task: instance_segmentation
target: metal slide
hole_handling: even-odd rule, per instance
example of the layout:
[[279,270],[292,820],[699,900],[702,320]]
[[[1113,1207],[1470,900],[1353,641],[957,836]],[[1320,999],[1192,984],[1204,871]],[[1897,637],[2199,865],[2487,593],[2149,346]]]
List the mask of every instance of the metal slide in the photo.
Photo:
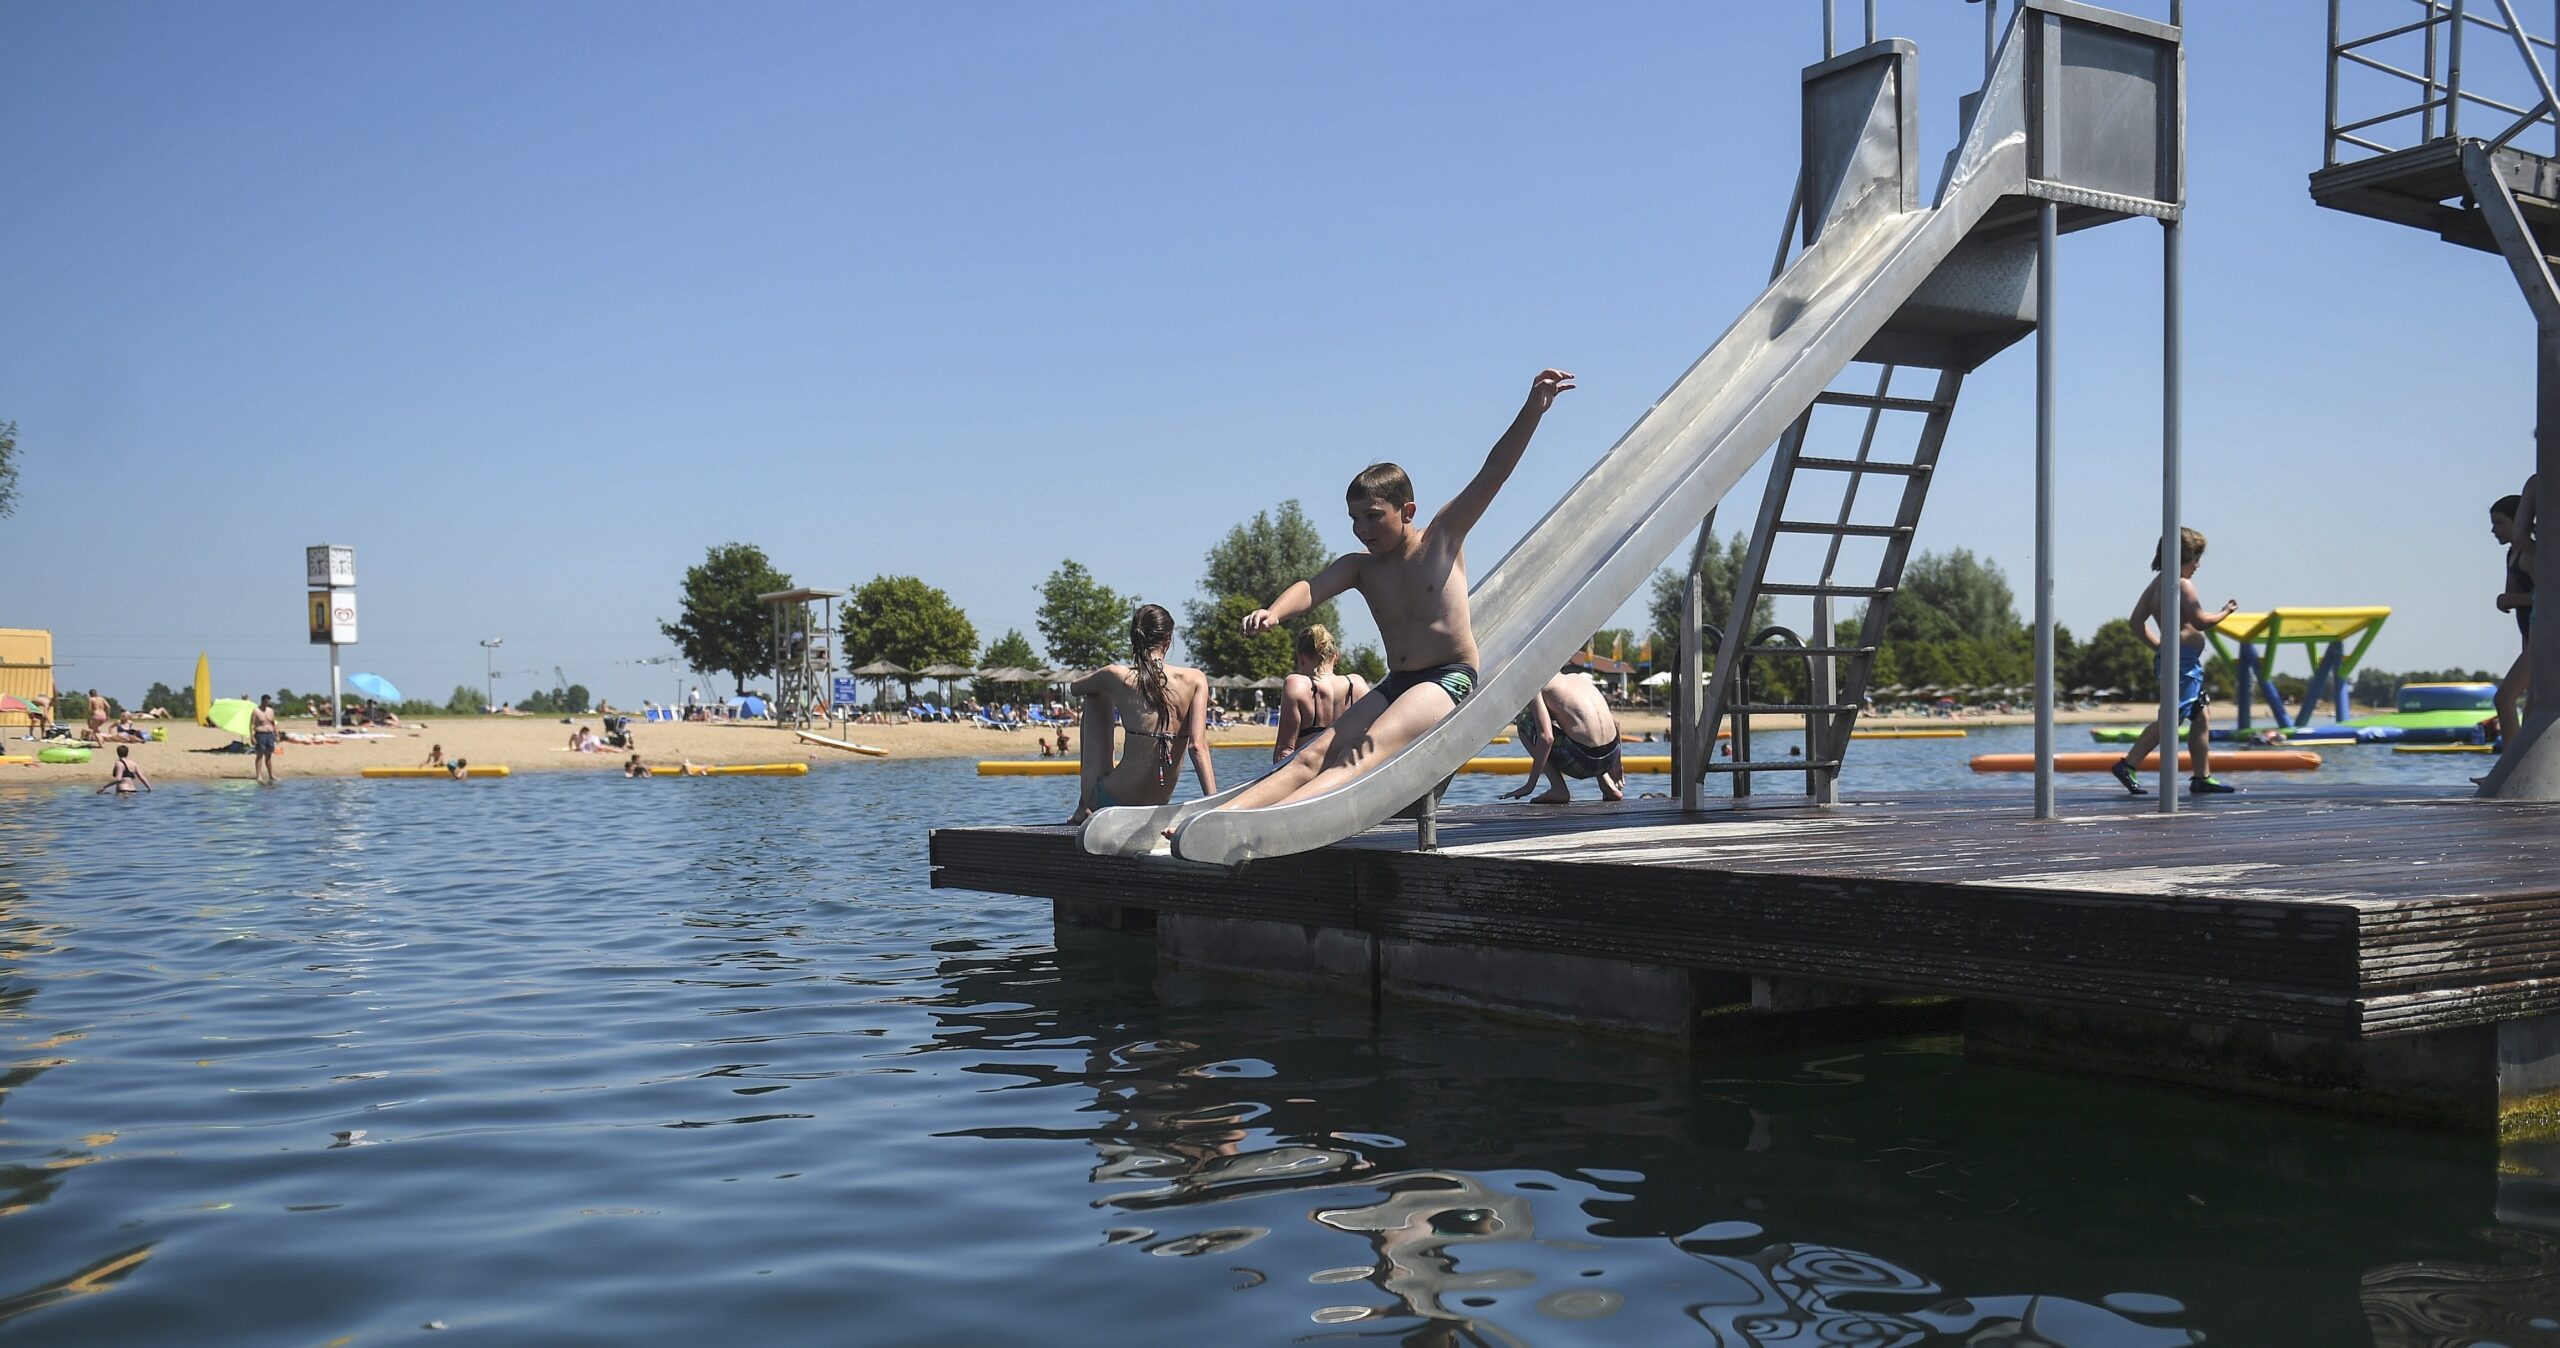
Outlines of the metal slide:
[[[1352,783],[1319,797],[1247,812],[1213,809],[1234,791],[1186,804],[1101,810],[1084,827],[1087,852],[1136,855],[1163,850],[1162,830],[1176,829],[1172,852],[1185,861],[1224,865],[1319,848],[1378,824],[1424,796],[1487,742],[1639,587],[1845,366],[1887,331],[1911,304],[1943,269],[1999,204],[2025,196],[2031,183],[2027,68],[2060,46],[2023,40],[2024,20],[2008,33],[1934,206],[1916,209],[1909,43],[1883,41],[1812,68],[1807,75],[1808,155],[1803,193],[1811,245],[1476,587],[1471,597],[1482,662],[1476,695],[1444,721]],[[1843,96],[1860,104],[1843,134],[1817,144],[1815,121],[1838,114]],[[2098,12],[2060,0],[2027,0],[2022,17],[2067,10],[2082,25]]]

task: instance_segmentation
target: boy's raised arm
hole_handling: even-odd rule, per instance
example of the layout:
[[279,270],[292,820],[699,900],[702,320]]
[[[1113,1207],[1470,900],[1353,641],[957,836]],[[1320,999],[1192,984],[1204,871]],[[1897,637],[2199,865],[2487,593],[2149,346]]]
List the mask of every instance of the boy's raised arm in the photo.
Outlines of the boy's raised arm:
[[1572,373],[1546,368],[1533,381],[1532,387],[1513,423],[1496,442],[1476,476],[1435,514],[1428,528],[1435,537],[1445,535],[1451,543],[1463,542],[1521,459],[1544,414],[1559,393],[1574,388]]
[[1350,553],[1339,557],[1310,580],[1293,583],[1267,607],[1253,611],[1242,620],[1242,631],[1248,635],[1259,634],[1307,612],[1317,605],[1350,589],[1357,582],[1364,554]]
[[2202,629],[2215,627],[2238,610],[2236,599],[2228,599],[2221,609],[2209,615],[2203,611],[2200,596],[2192,580],[2184,580],[2181,585],[2183,613],[2182,618],[2187,625]]

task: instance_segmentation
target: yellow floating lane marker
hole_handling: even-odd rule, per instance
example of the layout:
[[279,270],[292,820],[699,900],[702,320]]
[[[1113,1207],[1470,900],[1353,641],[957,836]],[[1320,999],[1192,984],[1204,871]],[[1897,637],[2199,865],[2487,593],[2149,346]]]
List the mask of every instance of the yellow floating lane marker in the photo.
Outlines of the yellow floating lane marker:
[[34,755],[0,755],[0,764],[32,765],[38,761]]
[[[2298,749],[2215,752],[2210,758],[2215,771],[2303,771],[2319,769],[2323,760],[2319,754]],[[2054,754],[2056,772],[2094,773],[2108,771],[2123,756],[2101,752],[2079,752]],[[2030,753],[1977,754],[1971,761],[1972,770],[1981,773],[2034,771],[2035,757]],[[2156,752],[2141,762],[2138,770],[2148,772],[2157,770],[2158,756]],[[2190,756],[2182,751],[2177,762],[2181,772],[2191,769]]]
[[977,765],[978,776],[1053,776],[1076,775],[1081,769],[1078,761],[1053,759],[1035,760],[980,760]]
[[729,765],[711,765],[688,775],[681,766],[652,766],[648,769],[651,776],[709,775],[714,776],[803,776],[809,771],[809,764],[803,763],[788,763]]
[[2484,744],[2449,743],[2445,744],[2394,744],[2392,748],[2395,753],[2430,754],[2443,753],[2488,754],[2496,752],[2495,746]]
[[[361,770],[361,776],[370,779],[424,779],[447,778],[456,776],[450,769],[439,767],[366,767]],[[464,767],[460,775],[471,778],[505,778],[511,774],[507,765],[475,765]]]
[[1966,738],[1970,732],[1963,728],[1938,728],[1934,729],[1891,729],[1853,730],[1850,737],[1854,740],[1870,739],[1881,740],[1934,739],[1951,739]]

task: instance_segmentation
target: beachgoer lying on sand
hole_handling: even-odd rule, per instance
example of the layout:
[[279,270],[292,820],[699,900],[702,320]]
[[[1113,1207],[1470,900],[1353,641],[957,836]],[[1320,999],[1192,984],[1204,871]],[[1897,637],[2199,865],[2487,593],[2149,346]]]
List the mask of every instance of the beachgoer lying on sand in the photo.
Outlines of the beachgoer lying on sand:
[[148,791],[151,785],[140,769],[129,758],[130,746],[120,745],[107,782],[99,788],[98,795],[107,793],[128,794],[138,789]]
[[[1147,604],[1137,610],[1130,625],[1133,665],[1111,664],[1076,681],[1071,687],[1083,699],[1084,737],[1078,805],[1069,823],[1079,823],[1096,809],[1127,805],[1161,805],[1170,799],[1178,782],[1180,762],[1186,748],[1204,795],[1216,793],[1215,773],[1205,741],[1208,694],[1207,677],[1195,668],[1168,665],[1165,660],[1175,628],[1170,613],[1159,605]],[[1127,737],[1118,765],[1109,761],[1115,712]]]
[[110,742],[133,743],[148,742],[149,735],[134,724],[131,715],[127,714],[118,718],[102,737]]

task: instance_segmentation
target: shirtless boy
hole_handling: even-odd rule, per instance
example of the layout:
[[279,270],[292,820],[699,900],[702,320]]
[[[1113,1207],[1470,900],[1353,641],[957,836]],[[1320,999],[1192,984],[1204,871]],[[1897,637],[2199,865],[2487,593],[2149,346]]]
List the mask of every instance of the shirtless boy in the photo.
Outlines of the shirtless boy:
[[1477,475],[1424,525],[1419,527],[1411,480],[1393,463],[1376,464],[1354,477],[1345,495],[1354,533],[1365,549],[1337,559],[1311,580],[1294,583],[1267,607],[1248,614],[1241,625],[1248,636],[1269,630],[1348,590],[1356,590],[1367,600],[1385,646],[1389,675],[1324,732],[1301,742],[1300,751],[1221,808],[1252,809],[1308,798],[1336,789],[1400,750],[1456,709],[1475,689],[1479,654],[1471,627],[1464,553],[1465,538],[1514,469],[1553,399],[1575,386],[1569,373],[1549,368],[1538,375],[1515,421],[1493,446]]
[[1562,804],[1572,800],[1567,778],[1597,781],[1603,800],[1623,800],[1624,771],[1620,748],[1620,727],[1605,697],[1589,674],[1569,668],[1550,679],[1538,696],[1515,720],[1524,750],[1532,760],[1526,780],[1517,789],[1502,794],[1501,799],[1518,799],[1534,790],[1542,773],[1551,779],[1551,788],[1531,803]]
[[[2193,578],[2206,548],[2206,537],[2190,527],[2180,529],[2180,612],[2176,627],[2179,643],[2180,713],[2189,726],[2190,795],[2233,794],[2235,790],[2210,776],[2210,730],[2206,707],[2204,660],[2207,630],[2217,626],[2238,609],[2237,600],[2227,600],[2219,611],[2205,613]],[[2135,796],[2148,794],[2137,776],[2140,763],[2160,743],[2157,722],[2147,722],[2125,756],[2110,768],[2115,779]],[[2129,617],[2135,633],[2156,651],[2167,635],[2171,624],[2157,611],[2157,586],[2146,586]],[[2156,618],[2160,634],[2155,636],[2151,627]]]

